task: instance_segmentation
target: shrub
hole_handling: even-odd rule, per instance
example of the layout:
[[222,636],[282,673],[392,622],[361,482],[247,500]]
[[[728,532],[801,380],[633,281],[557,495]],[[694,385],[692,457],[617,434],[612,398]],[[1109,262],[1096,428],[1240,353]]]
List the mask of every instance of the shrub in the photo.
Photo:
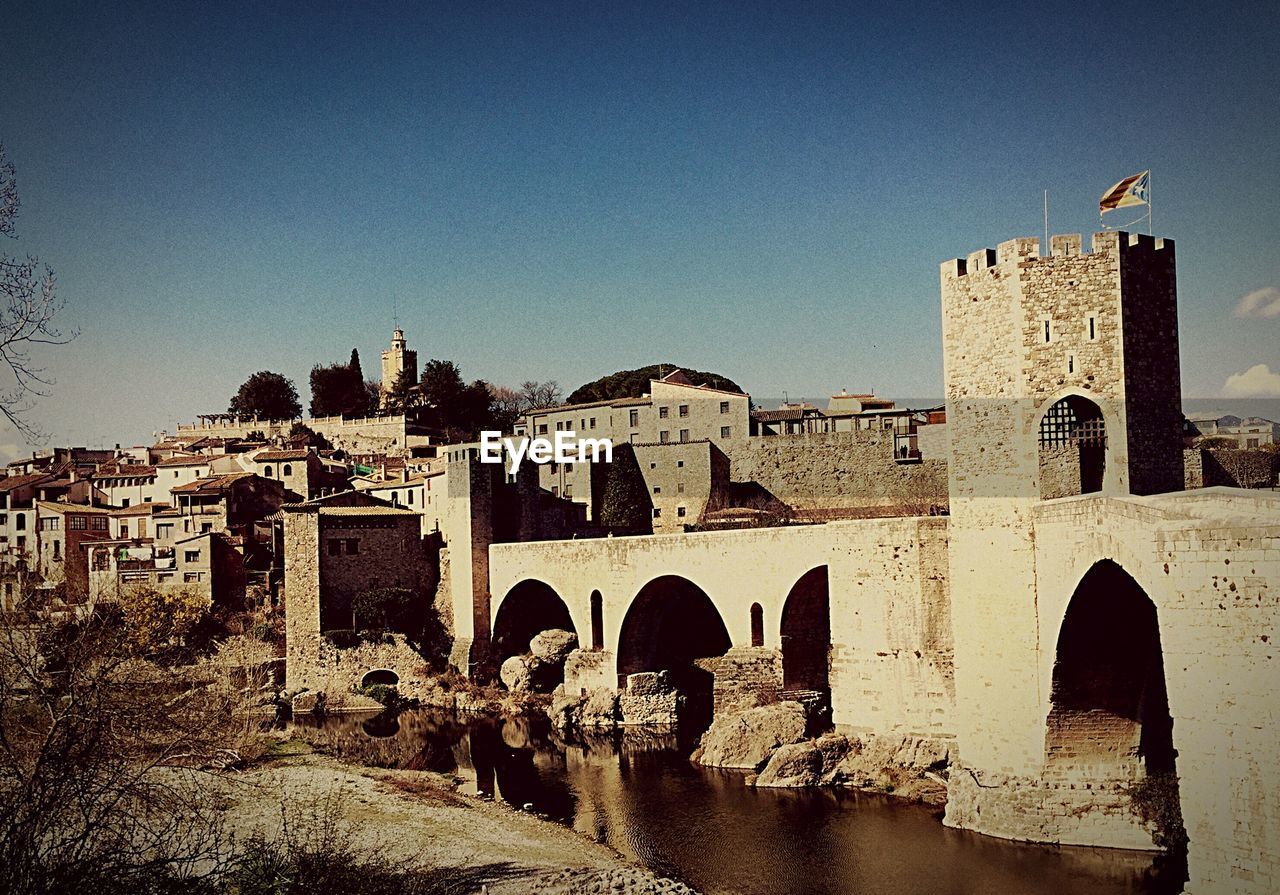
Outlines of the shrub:
[[324,637],[330,644],[339,649],[347,649],[356,647],[361,642],[361,638],[354,630],[346,629],[337,629],[324,632]]
[[122,614],[127,647],[137,656],[152,658],[173,658],[186,647],[188,638],[210,619],[211,599],[186,588],[174,589],[143,585],[128,589],[119,596],[118,602]]
[[352,605],[358,628],[366,630],[394,631],[415,637],[420,633],[421,623],[420,599],[409,588],[387,587],[368,590],[357,596]]

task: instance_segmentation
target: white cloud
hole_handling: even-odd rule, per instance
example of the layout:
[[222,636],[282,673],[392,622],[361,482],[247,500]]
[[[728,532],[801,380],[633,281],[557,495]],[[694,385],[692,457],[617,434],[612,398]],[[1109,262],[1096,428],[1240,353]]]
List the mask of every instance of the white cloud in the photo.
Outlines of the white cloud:
[[1234,311],[1234,316],[1240,318],[1275,318],[1280,317],[1280,289],[1273,287],[1267,287],[1250,292],[1241,299]]
[[0,445],[0,462],[5,463],[18,458],[19,455],[25,453],[24,448],[16,443],[5,443]]
[[1222,397],[1233,398],[1257,397],[1268,398],[1280,398],[1280,372],[1272,372],[1267,364],[1257,364],[1243,372],[1230,375],[1227,379],[1222,392]]

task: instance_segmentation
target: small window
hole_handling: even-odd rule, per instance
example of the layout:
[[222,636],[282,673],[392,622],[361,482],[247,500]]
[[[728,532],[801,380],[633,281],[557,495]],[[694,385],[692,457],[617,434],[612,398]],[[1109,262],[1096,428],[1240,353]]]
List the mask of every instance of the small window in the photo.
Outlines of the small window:
[[264,477],[271,478],[273,475],[272,466],[268,465],[264,467]]
[[1074,354],[1068,354],[1067,361],[1066,372],[1072,375],[1075,371],[1075,361]]
[[677,506],[677,516],[681,518],[686,517],[686,506]]
[[345,540],[346,552],[349,555],[355,555],[359,554],[359,539],[353,538],[349,538]]
[[685,487],[684,482],[678,482],[676,488],[677,486],[677,493],[684,493]]
[[213,523],[207,522],[201,524],[200,533],[206,533],[213,531]]
[[564,488],[563,496],[567,499],[572,497],[572,484],[566,484]]
[[86,530],[88,521],[86,517],[80,516],[71,516],[68,521],[69,529],[74,530]]
[[287,477],[292,474],[291,464],[285,464],[282,468],[281,476]]
[[690,430],[686,429],[681,429],[679,432],[679,442],[689,442],[690,433],[689,435]]
[[638,433],[632,432],[629,436],[629,443],[634,444],[638,443]]
[[661,486],[655,486],[654,485],[653,490],[654,495],[658,495],[661,494]]
[[668,443],[670,434],[668,430],[663,430],[659,432],[659,439],[660,443]]
[[336,538],[328,540],[328,554],[331,556],[339,556],[342,552],[342,541]]
[[596,428],[596,418],[592,417],[593,418],[589,418],[589,428],[593,430]]
[[56,540],[52,542],[52,557],[55,561],[60,559],[60,552],[61,542]]
[[682,460],[678,460],[677,463],[677,467],[679,468],[683,468],[685,464],[686,463]]
[[727,401],[722,401],[719,405],[719,411],[721,414],[725,414],[729,413],[730,407],[730,403]]
[[547,434],[548,430],[547,424],[539,424],[537,430],[539,434]]
[[122,522],[120,526],[119,535],[121,539],[130,539],[130,528],[128,522]]
[[655,507],[653,510],[653,518],[661,518],[661,508]]
[[669,407],[663,406],[659,408],[659,416],[661,419],[665,419],[669,418]]
[[1097,324],[1095,315],[1089,315],[1087,321],[1087,335],[1089,340],[1092,341],[1096,340],[1097,336]]
[[105,531],[108,527],[108,519],[104,516],[95,516],[92,521],[92,528],[97,531]]
[[198,550],[188,550],[184,552],[184,562],[189,563],[198,563],[200,560],[201,552]]
[[7,513],[0,513],[0,525],[7,525]]
[[631,410],[629,413],[629,418],[630,426],[633,427],[638,426],[639,422],[639,410]]
[[551,489],[551,492],[554,498],[559,496],[559,485],[553,485]]
[[415,501],[414,491],[410,490],[406,492],[407,504],[410,505],[414,505]]
[[689,405],[679,405],[679,417],[687,417],[689,414]]
[[558,421],[555,425],[556,431],[563,431],[564,426],[563,421]]
[[720,434],[721,438],[729,438],[731,435],[731,427],[727,426],[723,426],[720,430]]
[[128,508],[130,505],[130,498],[123,498],[121,502],[122,508]]
[[1051,320],[1047,318],[1042,319],[1043,333],[1043,341],[1048,344],[1051,340]]
[[184,583],[198,583],[201,579],[201,572],[185,572],[183,577]]

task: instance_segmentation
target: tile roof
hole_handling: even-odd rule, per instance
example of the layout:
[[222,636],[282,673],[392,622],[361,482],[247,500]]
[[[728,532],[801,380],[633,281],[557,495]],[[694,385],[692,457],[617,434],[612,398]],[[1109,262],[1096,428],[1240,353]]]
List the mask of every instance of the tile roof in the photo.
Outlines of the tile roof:
[[27,475],[11,476],[0,479],[0,493],[5,493],[27,485],[30,485],[52,479],[52,475],[48,473],[36,473]]
[[111,514],[112,509],[79,504],[72,504],[50,501],[37,501],[38,509],[64,514],[70,512],[78,514],[103,515]]
[[415,511],[399,507],[373,506],[361,507],[349,506],[347,507],[319,507],[318,511],[320,515],[329,516],[350,516],[354,517],[367,516],[418,516]]
[[245,478],[254,477],[255,473],[242,472],[202,478],[170,489],[172,493],[223,493],[236,482]]
[[306,459],[311,452],[309,449],[301,449],[297,450],[264,451],[253,457],[254,462],[271,462]]
[[184,457],[173,457],[157,461],[156,467],[184,467],[208,465],[211,461],[210,457],[189,456]]
[[804,408],[786,408],[788,409],[766,410],[758,410],[751,413],[752,418],[761,422],[769,422],[802,420],[805,412]]
[[140,464],[122,464],[116,463],[102,466],[91,476],[95,480],[122,478],[151,477],[156,476],[156,466]]
[[167,510],[171,508],[168,503],[141,503],[127,507],[114,509],[110,512],[114,516],[137,516],[150,515],[154,512]]

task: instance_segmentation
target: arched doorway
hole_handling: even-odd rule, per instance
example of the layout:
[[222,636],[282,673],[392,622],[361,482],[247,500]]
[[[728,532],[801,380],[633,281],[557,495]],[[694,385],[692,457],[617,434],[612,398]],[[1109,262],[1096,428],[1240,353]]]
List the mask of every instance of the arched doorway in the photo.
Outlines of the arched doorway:
[[1155,831],[1155,844],[1173,847],[1184,843],[1178,794],[1171,720],[1168,704],[1156,606],[1132,577],[1110,559],[1097,562],[1080,581],[1067,608],[1058,638],[1047,721],[1045,776],[1084,788],[1131,792],[1135,810]]
[[750,620],[751,642],[751,647],[764,647],[764,630],[763,607],[758,603],[753,603],[750,609]]
[[602,650],[604,646],[603,615],[603,599],[599,590],[593,590],[590,596],[591,630],[591,649],[597,651]]
[[1103,488],[1106,460],[1106,430],[1102,411],[1096,403],[1080,395],[1068,395],[1057,401],[1047,409],[1039,424],[1039,468],[1040,498],[1047,499],[1098,492]]
[[828,568],[824,565],[806,572],[792,587],[783,608],[780,622],[784,691],[815,691],[827,696],[829,689],[829,667],[831,644],[828,575]]
[[731,646],[730,635],[711,599],[695,584],[679,576],[662,576],[646,584],[631,603],[623,620],[618,647],[619,686],[625,686],[627,676],[642,672],[667,671],[674,685],[685,696],[687,705],[695,715],[710,717],[713,673],[696,665],[698,660],[724,655]]
[[494,620],[492,654],[497,666],[508,658],[528,652],[531,639],[543,631],[557,629],[578,633],[566,604],[550,586],[536,579],[527,579],[515,585],[507,594],[500,605]]

